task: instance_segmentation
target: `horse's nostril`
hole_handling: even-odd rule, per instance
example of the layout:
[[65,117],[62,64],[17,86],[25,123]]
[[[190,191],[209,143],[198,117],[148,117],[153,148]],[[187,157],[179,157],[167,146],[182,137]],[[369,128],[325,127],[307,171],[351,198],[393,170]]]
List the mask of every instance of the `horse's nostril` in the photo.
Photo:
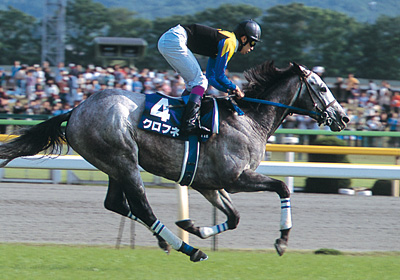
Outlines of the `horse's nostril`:
[[349,124],[350,120],[347,116],[343,117],[342,116],[342,121],[347,124],[348,122]]

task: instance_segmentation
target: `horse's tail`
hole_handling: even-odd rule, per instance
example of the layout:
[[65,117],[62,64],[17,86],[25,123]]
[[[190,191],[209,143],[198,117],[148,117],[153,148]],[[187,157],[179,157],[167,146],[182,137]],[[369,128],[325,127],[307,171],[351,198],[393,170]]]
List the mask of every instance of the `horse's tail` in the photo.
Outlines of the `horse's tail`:
[[6,160],[0,164],[0,167],[5,167],[9,162],[18,157],[35,155],[42,151],[46,151],[46,154],[54,153],[61,154],[62,150],[62,146],[66,139],[65,135],[60,125],[65,121],[68,121],[71,115],[71,110],[67,113],[56,116],[43,122],[22,131],[22,133],[19,137],[15,138],[10,141],[0,145],[0,159]]

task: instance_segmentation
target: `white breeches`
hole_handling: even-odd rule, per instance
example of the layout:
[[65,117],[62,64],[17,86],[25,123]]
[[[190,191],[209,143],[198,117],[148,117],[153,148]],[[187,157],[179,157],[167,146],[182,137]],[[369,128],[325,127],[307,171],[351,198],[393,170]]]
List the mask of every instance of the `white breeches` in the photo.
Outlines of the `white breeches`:
[[196,86],[200,86],[206,90],[208,85],[208,81],[202,71],[198,62],[192,52],[188,48],[186,44],[187,42],[187,34],[185,29],[181,25],[177,25],[166,32],[161,36],[158,42],[158,48],[160,52],[166,60],[185,81],[187,90],[189,91]]

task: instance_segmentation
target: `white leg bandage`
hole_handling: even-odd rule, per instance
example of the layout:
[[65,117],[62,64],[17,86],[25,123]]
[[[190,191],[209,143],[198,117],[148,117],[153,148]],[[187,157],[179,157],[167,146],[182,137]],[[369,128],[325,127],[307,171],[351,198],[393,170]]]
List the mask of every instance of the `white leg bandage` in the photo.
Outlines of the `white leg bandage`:
[[283,230],[289,229],[292,228],[291,210],[290,199],[291,198],[283,198],[285,199],[281,199],[281,214],[280,229]]
[[181,248],[183,241],[174,234],[158,220],[149,228],[154,232],[154,233],[159,235],[161,237],[172,246],[173,249],[177,250]]
[[203,238],[208,238],[208,237],[216,235],[227,230],[228,230],[228,225],[226,222],[219,225],[216,225],[212,227],[201,227],[200,229],[200,233]]

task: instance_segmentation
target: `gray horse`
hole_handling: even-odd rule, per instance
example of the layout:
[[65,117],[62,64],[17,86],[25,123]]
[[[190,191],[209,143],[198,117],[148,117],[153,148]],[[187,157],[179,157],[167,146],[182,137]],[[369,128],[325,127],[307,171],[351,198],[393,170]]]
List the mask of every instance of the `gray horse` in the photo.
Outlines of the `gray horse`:
[[[239,214],[227,193],[269,191],[277,192],[281,200],[281,219],[280,226],[281,236],[275,241],[275,248],[280,256],[285,252],[291,227],[290,194],[287,186],[283,182],[255,172],[264,155],[267,140],[275,131],[287,115],[294,112],[309,115],[321,124],[328,125],[332,131],[339,131],[345,128],[349,119],[319,76],[303,67],[293,63],[287,69],[278,69],[271,62],[267,62],[244,73],[248,83],[243,87],[246,97],[237,101],[237,105],[245,114],[239,115],[232,108],[232,104],[227,100],[221,99],[217,101],[220,112],[220,130],[218,134],[211,135],[208,141],[201,143],[197,171],[191,187],[199,192],[213,205],[223,212],[227,217],[226,222],[209,227],[196,227],[191,220],[178,221],[177,225],[201,238],[206,238],[237,227],[239,220]],[[184,142],[139,129],[138,124],[145,106],[145,95],[117,89],[107,89],[93,95],[70,112],[53,118],[24,131],[21,136],[0,146],[0,159],[4,159],[3,166],[15,158],[22,156],[34,155],[42,151],[49,153],[59,152],[64,139],[78,153],[89,162],[109,176],[109,186],[104,205],[107,209],[139,222],[146,226],[158,239],[160,248],[169,251],[169,246],[189,256],[191,261],[197,262],[208,258],[206,254],[182,241],[157,219],[147,200],[139,166],[151,173],[175,181],[180,178],[184,153]],[[61,124],[68,121],[65,135]]]

